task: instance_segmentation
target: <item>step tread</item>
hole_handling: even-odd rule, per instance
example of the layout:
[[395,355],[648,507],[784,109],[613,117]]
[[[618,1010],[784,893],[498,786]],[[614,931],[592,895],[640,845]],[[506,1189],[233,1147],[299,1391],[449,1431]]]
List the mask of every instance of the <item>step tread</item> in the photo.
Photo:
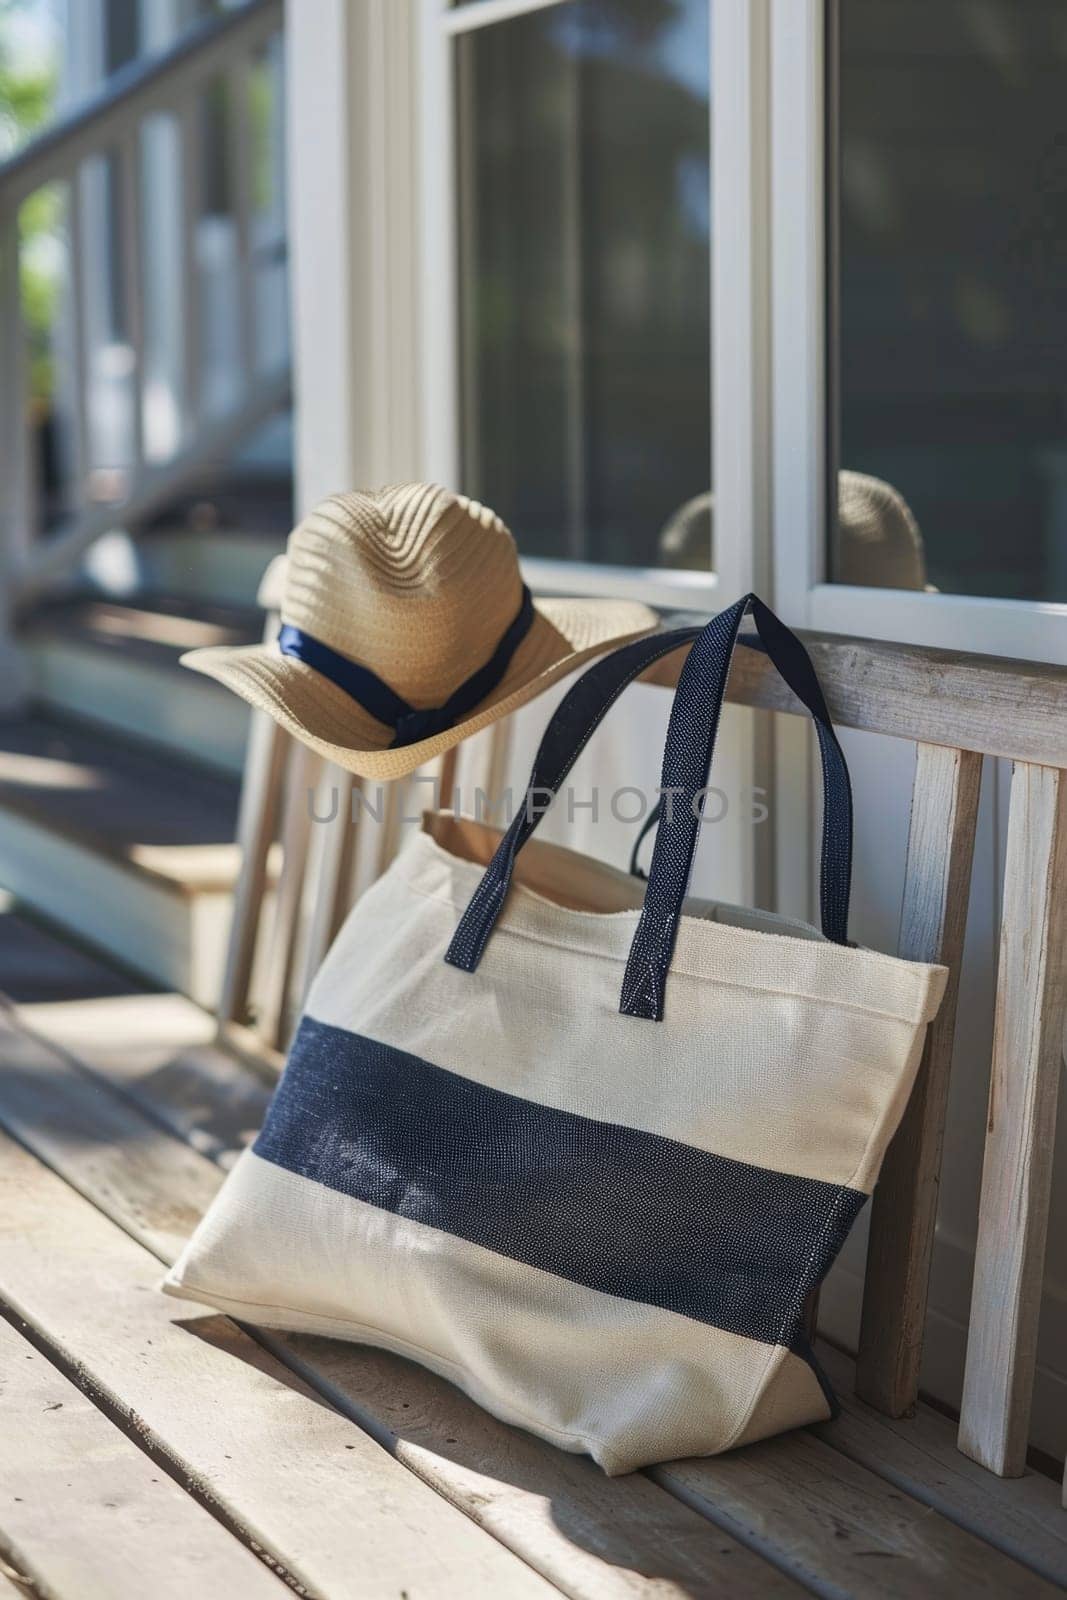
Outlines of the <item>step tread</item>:
[[24,642],[36,645],[53,641],[112,653],[125,661],[138,661],[170,669],[184,651],[205,646],[250,644],[262,638],[263,616],[257,608],[207,602],[164,594],[140,594],[125,601],[84,596],[53,603],[39,610],[23,631]]
[[235,837],[239,792],[238,782],[166,756],[136,748],[86,726],[37,713],[25,719],[0,722],[0,807],[108,856],[183,893],[231,889],[239,862]]
[[110,999],[142,992],[146,988],[143,980],[134,979],[27,914],[17,903],[13,908],[0,910],[0,993],[15,1004],[35,1004]]

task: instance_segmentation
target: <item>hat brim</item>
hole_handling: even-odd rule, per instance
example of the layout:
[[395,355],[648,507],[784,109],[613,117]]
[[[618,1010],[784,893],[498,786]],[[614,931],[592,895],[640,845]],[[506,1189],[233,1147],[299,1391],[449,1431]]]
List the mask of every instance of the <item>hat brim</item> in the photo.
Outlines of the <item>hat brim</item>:
[[256,708],[267,713],[297,739],[340,767],[366,778],[387,781],[403,777],[485,727],[527,704],[564,676],[592,658],[655,630],[659,618],[647,607],[637,602],[569,599],[537,599],[531,627],[513,657],[504,678],[487,698],[456,726],[411,745],[391,749],[395,731],[375,719],[347,693],[305,663],[283,655],[274,645],[203,648],[183,655],[182,664],[220,682]]

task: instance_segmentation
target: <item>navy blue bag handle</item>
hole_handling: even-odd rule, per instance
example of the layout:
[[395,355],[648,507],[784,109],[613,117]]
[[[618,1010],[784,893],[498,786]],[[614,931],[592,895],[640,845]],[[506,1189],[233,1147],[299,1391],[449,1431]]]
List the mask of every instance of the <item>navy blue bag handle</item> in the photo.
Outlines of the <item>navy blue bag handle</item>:
[[658,1020],[663,1016],[664,991],[698,837],[703,794],[712,758],[731,661],[743,617],[750,608],[761,642],[783,678],[814,717],[822,756],[824,789],[821,890],[822,931],[834,942],[846,944],[852,844],[852,800],[847,770],[814,669],[800,641],[754,594],[748,594],[700,629],[681,629],[636,641],[598,662],[569,690],[546,730],[533,765],[526,803],[513,820],[461,919],[445,957],[449,964],[474,971],[510,888],[515,856],[541,819],[530,803],[540,793],[555,793],[607,711],[628,684],[654,661],[690,640],[693,644],[678,680],[665,745],[660,788],[674,798],[660,820],[644,904],[626,968],[620,1008],[624,1014]]
[[661,657],[698,638],[701,629],[692,627],[649,635],[624,646],[595,662],[569,689],[548,724],[535,757],[523,805],[517,811],[460,921],[446,953],[446,962],[468,971],[475,971],[509,889],[517,853],[537,827],[541,813],[536,807],[537,795],[554,796],[605,715],[629,683]]

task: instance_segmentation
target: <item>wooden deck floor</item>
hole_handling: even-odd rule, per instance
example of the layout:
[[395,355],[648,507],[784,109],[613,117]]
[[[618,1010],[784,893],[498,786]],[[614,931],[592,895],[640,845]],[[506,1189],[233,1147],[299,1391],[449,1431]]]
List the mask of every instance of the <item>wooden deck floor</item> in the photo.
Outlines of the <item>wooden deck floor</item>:
[[[214,1050],[210,1020],[177,996],[104,993],[72,1002],[35,998],[0,1015],[0,1592],[72,1600],[255,1600],[290,1589],[326,1600],[453,1600],[569,1596],[600,1600],[774,1597],[1037,1597],[1060,1593],[1067,1582],[1067,1520],[1055,1483],[1036,1473],[1002,1484],[955,1451],[951,1423],[926,1407],[911,1421],[890,1423],[849,1399],[840,1421],[713,1460],[677,1463],[610,1481],[591,1464],[494,1421],[445,1382],[395,1356],[320,1339],[260,1332],[158,1295],[157,1282],[261,1116],[268,1090],[256,1073]],[[847,1397],[850,1363],[830,1350],[824,1356]]]

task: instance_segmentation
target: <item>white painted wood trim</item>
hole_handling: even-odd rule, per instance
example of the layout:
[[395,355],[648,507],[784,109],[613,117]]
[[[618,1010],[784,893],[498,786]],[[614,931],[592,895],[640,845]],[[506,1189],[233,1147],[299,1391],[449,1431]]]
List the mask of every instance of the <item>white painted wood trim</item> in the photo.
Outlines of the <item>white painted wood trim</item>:
[[750,589],[768,590],[770,557],[771,396],[770,387],[770,157],[768,130],[771,85],[769,0],[714,0],[711,6],[712,210],[712,373],[713,479],[715,502],[715,569],[720,592],[726,604]]
[[[773,606],[793,626],[810,626],[809,592],[823,558],[826,520],[826,406],[824,53],[823,0],[770,0],[771,50],[769,124],[770,166],[770,319],[773,359],[770,383],[773,400],[771,460],[772,496],[768,588]],[[774,903],[777,909],[811,919],[816,902],[815,819],[816,783],[810,729],[798,729],[789,717],[776,717],[772,795],[775,852]]]
[[354,6],[347,0],[318,0],[314,27],[305,26],[307,18],[297,0],[288,0],[286,11],[288,164],[292,177],[288,192],[288,235],[290,239],[295,433],[295,470],[298,506],[305,509],[327,494],[355,482],[358,393],[365,380],[360,363],[356,328],[354,276],[358,258],[354,226],[357,207],[354,101],[358,99],[361,69],[353,48]]
[[[714,493],[714,565],[718,593],[706,609],[714,610],[751,590],[769,594],[772,445],[770,310],[771,271],[769,126],[771,86],[770,0],[713,0],[710,6],[712,358],[712,482]],[[739,819],[732,824],[717,867],[717,893],[745,904],[774,902],[774,840],[770,829],[754,829]],[[771,788],[773,764],[768,729],[758,730],[752,713],[733,707],[726,710],[716,767],[737,793]]]
[[1067,605],[817,583],[809,590],[807,607],[808,625],[820,630],[1063,665],[1067,663]]
[[445,32],[450,35],[457,35],[500,22],[504,22],[529,13],[554,8],[566,0],[467,0],[466,4],[442,11],[441,24]]
[[374,483],[405,481],[421,477],[419,257],[418,156],[418,0],[362,0],[353,9],[360,28],[355,45],[362,75],[349,89],[353,99],[363,106],[364,120],[357,132],[364,150],[353,247],[357,283],[363,283],[359,340],[364,380],[360,388],[358,423],[363,444],[360,481]]
[[674,610],[711,611],[722,607],[720,581],[714,573],[585,563],[542,558],[524,558],[520,564],[526,580],[535,593],[561,594],[632,599]]
[[826,514],[826,407],[824,47],[823,0],[771,0],[773,37],[771,78],[772,316],[774,363],[773,603],[787,622],[799,626],[812,626],[809,592],[823,574]]
[[419,227],[421,343],[421,414],[424,476],[449,485],[458,482],[460,468],[458,429],[458,294],[454,100],[451,39],[441,25],[447,14],[444,0],[419,0]]

